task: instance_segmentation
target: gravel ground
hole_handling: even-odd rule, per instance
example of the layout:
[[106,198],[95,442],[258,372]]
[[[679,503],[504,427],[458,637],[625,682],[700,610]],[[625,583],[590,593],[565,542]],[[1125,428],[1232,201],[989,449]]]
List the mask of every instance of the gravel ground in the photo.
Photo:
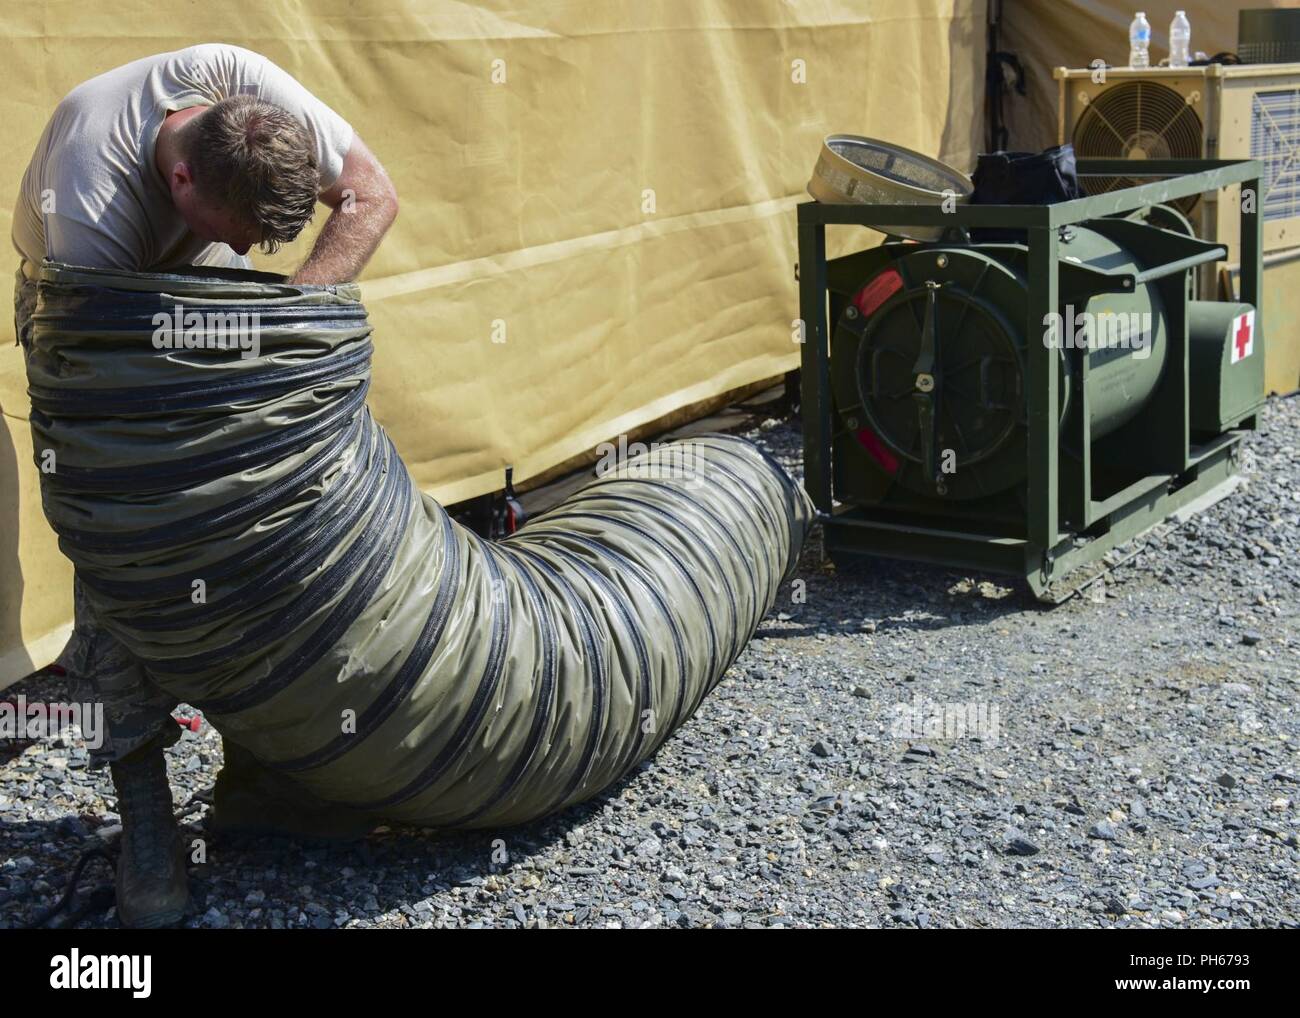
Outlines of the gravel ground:
[[[790,592],[694,719],[633,777],[595,801],[526,828],[448,835],[385,829],[347,848],[206,837],[203,796],[221,760],[220,739],[208,725],[169,750],[171,778],[190,838],[204,841],[207,861],[191,869],[197,927],[597,926],[1292,927],[1300,924],[1300,719],[1297,715],[1300,581],[1300,400],[1272,401],[1251,447],[1249,488],[1178,529],[1162,528],[1101,587],[1052,611],[1036,606],[999,578],[882,561],[836,571],[811,548],[799,573],[807,599]],[[114,800],[107,772],[88,772],[83,748],[59,739],[0,745],[0,926],[21,925],[57,898],[78,855],[115,838]],[[83,879],[84,926],[116,926],[106,895],[86,896],[110,876],[97,861]],[[798,431],[789,423],[769,422],[753,435],[798,474]],[[63,699],[60,679],[42,677],[6,691],[36,700]]]

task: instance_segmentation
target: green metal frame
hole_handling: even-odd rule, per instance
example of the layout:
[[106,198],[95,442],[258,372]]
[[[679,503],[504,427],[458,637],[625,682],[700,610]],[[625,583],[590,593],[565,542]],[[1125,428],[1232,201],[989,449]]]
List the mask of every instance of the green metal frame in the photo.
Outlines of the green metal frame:
[[[1154,182],[1052,205],[958,205],[949,212],[938,206],[800,203],[798,209],[800,305],[803,325],[802,394],[806,489],[825,522],[827,551],[912,559],[1023,575],[1037,596],[1055,601],[1058,581],[1074,568],[1101,557],[1108,549],[1139,534],[1195,500],[1211,498],[1216,488],[1231,485],[1238,442],[1257,425],[1254,417],[1205,445],[1191,446],[1187,410],[1187,322],[1181,313],[1171,327],[1181,330],[1181,357],[1174,369],[1182,373],[1181,463],[1173,469],[1152,474],[1098,503],[1091,500],[1089,435],[1076,436],[1084,453],[1065,489],[1072,519],[1085,521],[1078,533],[1061,532],[1062,488],[1057,375],[1047,343],[1027,343],[1028,480],[1025,535],[1016,539],[961,530],[960,510],[955,509],[948,529],[892,519],[867,507],[835,504],[830,457],[834,438],[830,381],[826,225],[981,227],[1026,229],[1028,238],[1029,294],[1026,337],[1040,333],[1046,314],[1058,311],[1060,284],[1058,234],[1060,228],[1238,184],[1255,196],[1249,212],[1242,201],[1240,299],[1256,308],[1256,345],[1263,355],[1261,164],[1254,160],[1153,160],[1142,163],[1143,176],[1164,177]],[[1126,160],[1079,159],[1079,176],[1131,175],[1135,164]],[[1087,428],[1087,410],[1076,418]]]

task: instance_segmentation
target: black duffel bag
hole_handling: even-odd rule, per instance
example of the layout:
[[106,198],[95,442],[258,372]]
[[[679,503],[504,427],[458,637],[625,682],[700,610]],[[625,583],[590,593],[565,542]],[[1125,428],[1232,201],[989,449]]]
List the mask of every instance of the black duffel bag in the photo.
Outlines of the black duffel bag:
[[[973,176],[974,190],[970,200],[971,204],[1050,204],[1082,197],[1083,193],[1078,182],[1074,149],[1070,143],[1047,149],[1041,153],[1023,152],[995,152],[980,154]],[[1025,230],[985,228],[971,231],[972,241],[1025,241]]]

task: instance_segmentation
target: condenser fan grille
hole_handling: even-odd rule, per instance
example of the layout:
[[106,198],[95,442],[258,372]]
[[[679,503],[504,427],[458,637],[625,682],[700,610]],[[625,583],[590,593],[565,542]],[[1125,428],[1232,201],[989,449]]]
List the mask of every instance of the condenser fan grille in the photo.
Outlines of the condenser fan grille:
[[[1175,89],[1150,81],[1131,81],[1118,84],[1098,94],[1084,109],[1076,124],[1072,140],[1078,158],[1158,159],[1200,158],[1202,153],[1202,123],[1192,106]],[[1097,194],[1146,182],[1150,179],[1135,175],[1122,177],[1082,177],[1081,182],[1088,194]],[[1184,214],[1189,213],[1200,198],[1193,195],[1173,202]]]
[[1300,215],[1300,89],[1258,92],[1253,96],[1251,130],[1251,158],[1263,161],[1264,168],[1262,212],[1266,221],[1291,218]]

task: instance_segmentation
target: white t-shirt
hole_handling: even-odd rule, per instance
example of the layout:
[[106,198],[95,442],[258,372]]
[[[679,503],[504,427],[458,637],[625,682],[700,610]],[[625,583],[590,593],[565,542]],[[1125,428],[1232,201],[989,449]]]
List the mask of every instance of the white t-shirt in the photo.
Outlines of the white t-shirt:
[[23,259],[22,270],[30,279],[45,257],[75,265],[136,271],[158,271],[190,264],[238,264],[238,258],[226,244],[205,244],[188,231],[155,164],[155,140],[167,113],[199,105],[207,106],[236,94],[249,94],[281,106],[303,122],[314,134],[323,192],[336,181],[353,138],[352,127],[284,71],[258,53],[225,44],[203,44],[138,60],[88,80],[71,91],[56,108],[37,145],[15,204],[12,242]]

